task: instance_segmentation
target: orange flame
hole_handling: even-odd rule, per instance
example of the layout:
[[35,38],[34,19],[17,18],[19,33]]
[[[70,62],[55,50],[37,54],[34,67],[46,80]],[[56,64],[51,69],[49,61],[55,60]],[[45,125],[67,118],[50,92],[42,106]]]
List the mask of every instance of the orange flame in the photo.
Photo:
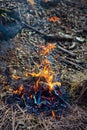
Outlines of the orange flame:
[[41,53],[44,57],[45,55],[45,59],[43,60],[42,61],[41,66],[40,64],[41,68],[38,73],[33,72],[31,73],[26,73],[26,77],[27,76],[37,77],[37,79],[36,83],[34,87],[35,90],[38,90],[40,81],[42,80],[40,79],[45,79],[45,83],[47,87],[48,86],[49,91],[55,90],[54,89],[54,88],[57,84],[60,88],[61,84],[60,82],[54,82],[53,80],[55,76],[55,74],[50,65],[50,61],[48,60],[46,56],[50,53],[50,51],[54,49],[55,47],[56,49],[55,45],[54,45],[50,43],[46,46],[40,46],[41,50],[42,48]]
[[[25,76],[29,77],[27,76],[36,77],[37,80],[34,86],[34,90],[36,91],[39,90],[40,84],[43,83],[43,79],[44,81],[44,85],[45,83],[46,88],[48,88],[50,92],[56,88],[54,88],[56,85],[60,87],[61,85],[61,83],[59,82],[55,82],[54,80],[55,74],[51,67],[50,62],[47,58],[47,56],[50,52],[52,50],[57,47],[54,47],[56,46],[50,43],[46,46],[40,46],[41,49],[42,47],[41,53],[43,57],[40,64],[38,68],[40,68],[38,71],[38,73],[34,72],[26,72]],[[23,90],[23,86],[20,86],[19,89],[14,91],[16,93],[20,94]],[[44,57],[46,59],[43,60]]]
[[23,85],[21,84],[19,88],[17,90],[9,89],[9,91],[15,94],[21,94],[23,91]]
[[53,82],[54,77],[55,75],[50,66],[45,65],[43,69],[42,67],[42,70],[39,72],[37,73],[33,72],[29,74],[33,77],[38,77],[38,80],[36,82],[36,86],[38,89],[38,85],[39,83],[41,78],[44,78],[46,80],[46,84],[47,84],[49,90],[52,91],[53,90],[55,85],[58,85],[60,88],[61,84],[60,82]]
[[23,90],[23,85],[21,84],[19,88],[19,91],[22,92]]
[[50,43],[46,46],[41,46],[40,48],[42,49],[41,52],[42,55],[47,55],[51,52],[50,51],[56,48],[56,46]]
[[48,18],[48,21],[56,23],[54,22],[56,22],[60,20],[60,18],[56,16],[51,16],[53,17]]
[[52,110],[52,117],[55,118],[56,118],[55,112]]

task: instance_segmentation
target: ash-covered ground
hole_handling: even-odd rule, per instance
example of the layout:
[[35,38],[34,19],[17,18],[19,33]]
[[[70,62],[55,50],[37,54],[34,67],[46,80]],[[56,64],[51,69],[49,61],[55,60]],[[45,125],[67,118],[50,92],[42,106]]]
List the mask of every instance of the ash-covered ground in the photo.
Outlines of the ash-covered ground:
[[[25,129],[39,129],[48,130],[55,129],[53,130],[62,129],[68,129],[85,130],[87,126],[86,125],[87,116],[86,115],[86,107],[84,101],[85,96],[87,92],[87,53],[87,25],[86,27],[87,21],[87,4],[86,0],[76,0],[78,1],[64,0],[36,0],[32,2],[28,0],[7,0],[3,1],[1,0],[0,3],[0,61],[0,88],[1,98],[6,95],[8,89],[13,87],[16,81],[9,82],[8,79],[9,75],[12,74],[22,77],[23,80],[26,80],[24,75],[26,71],[33,70],[35,66],[35,72],[36,70],[36,65],[38,62],[38,58],[40,58],[40,54],[37,53],[39,49],[37,47],[47,45],[50,43],[54,44],[56,47],[50,54],[48,58],[50,60],[52,68],[57,75],[58,80],[61,82],[64,87],[63,91],[67,90],[72,99],[74,106],[74,112],[66,117],[61,117],[60,121],[53,121],[53,119],[45,119],[39,118],[41,119],[36,119],[31,116],[28,117],[24,112],[25,120],[21,115],[19,111],[21,108],[16,112],[16,120],[15,125],[16,125],[15,129],[22,129],[16,126],[21,124],[26,127],[22,128]],[[8,123],[8,116],[11,117],[12,111],[13,113],[13,108],[5,107],[2,112],[8,113],[7,116],[2,114],[1,113],[0,121],[1,129],[4,130],[6,129],[6,124],[2,123],[1,118],[3,118],[3,123],[5,118],[6,117],[7,130],[13,129],[9,124],[13,123],[10,118],[9,120],[10,123]],[[24,120],[20,123],[20,117]],[[76,104],[79,104],[79,100],[81,106],[77,106]],[[1,102],[0,104],[0,110],[2,110]],[[10,72],[5,71],[9,68]],[[19,124],[16,124],[18,120]],[[17,118],[20,114],[19,119]],[[45,122],[49,122],[48,124]],[[78,89],[79,86],[79,91]]]

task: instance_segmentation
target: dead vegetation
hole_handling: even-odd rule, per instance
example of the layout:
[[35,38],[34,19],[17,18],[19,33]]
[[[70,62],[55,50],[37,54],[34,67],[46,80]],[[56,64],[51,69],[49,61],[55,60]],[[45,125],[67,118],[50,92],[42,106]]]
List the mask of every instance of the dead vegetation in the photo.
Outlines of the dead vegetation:
[[[18,17],[20,17],[20,21],[27,23],[26,27],[19,31],[18,30],[18,35],[7,41],[0,41],[0,80],[0,129],[3,130],[42,130],[71,130],[85,130],[87,127],[87,109],[86,103],[87,97],[87,58],[87,40],[86,31],[87,33],[86,26],[86,12],[87,6],[85,0],[77,2],[73,2],[68,0],[60,2],[55,6],[54,3],[55,8],[44,8],[43,4],[40,5],[40,0],[32,1],[28,0],[23,2],[14,0],[15,1],[6,0],[6,2],[1,1],[1,7],[7,8],[11,8],[19,13]],[[55,118],[51,117],[53,116],[44,117],[43,114],[36,118],[33,114],[28,113],[17,104],[10,106],[6,105],[2,102],[2,98],[6,95],[9,89],[14,89],[15,85],[18,81],[18,77],[25,80],[25,72],[29,73],[32,69],[35,73],[39,70],[38,65],[39,60],[41,59],[40,52],[42,48],[39,50],[40,46],[47,46],[50,42],[56,46],[56,49],[50,55],[48,58],[50,59],[52,63],[51,65],[53,70],[58,76],[58,80],[60,80],[64,86],[68,91],[72,99],[73,112],[67,111],[62,116],[58,115],[54,116]],[[5,25],[8,20],[8,24],[11,18],[12,19],[11,23],[16,19],[11,17],[8,13],[6,17],[6,9],[5,10],[5,16],[2,14],[1,20],[5,19]],[[17,79],[10,81],[9,79],[13,74]],[[11,71],[6,71],[8,67]],[[46,6],[49,7],[49,4]],[[14,28],[15,30],[15,25]]]
[[19,105],[14,105],[16,106],[11,106],[9,109],[9,106],[5,106],[0,109],[0,129],[5,130],[5,129],[8,130],[22,130],[20,129],[27,130],[34,130],[32,129],[37,130],[38,129],[47,130],[53,130],[51,129],[56,130],[60,129],[62,130],[66,129],[66,130],[68,129],[75,130],[73,129],[78,130],[80,129],[85,130],[86,128],[86,120],[87,116],[85,112],[80,108],[76,106],[72,106],[76,108],[73,109],[73,113],[68,113],[66,117],[65,118],[62,114],[61,118],[60,116],[56,116],[56,118],[55,119],[51,117],[40,117],[42,116],[36,117],[30,114],[26,114],[26,112],[25,111],[21,109]]

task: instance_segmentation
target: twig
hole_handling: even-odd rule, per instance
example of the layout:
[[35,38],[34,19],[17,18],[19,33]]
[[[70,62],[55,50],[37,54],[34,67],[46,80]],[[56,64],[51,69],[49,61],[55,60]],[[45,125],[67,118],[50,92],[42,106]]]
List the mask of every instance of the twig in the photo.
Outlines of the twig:
[[77,103],[81,98],[87,90],[87,87],[84,86],[79,96],[76,100],[75,102]]
[[1,109],[0,107],[0,110],[4,110],[8,105],[4,105]]
[[44,119],[42,119],[43,126],[45,127],[45,130],[49,130],[46,124]]
[[61,97],[60,98],[59,93],[58,95],[54,89],[53,94],[61,100],[71,111],[73,111],[73,107],[66,101]]
[[78,59],[74,59],[69,57],[66,57],[66,59],[76,63],[77,64],[83,64],[84,62]]
[[6,118],[8,117],[10,108],[8,108],[4,114],[4,117],[2,117],[2,125],[1,123],[0,129],[2,129],[2,127],[5,123],[7,121]]
[[22,109],[17,103],[16,105],[23,114],[25,115],[25,113]]
[[75,48],[76,46],[76,42],[73,42],[71,46],[70,45],[69,50],[71,50]]
[[31,130],[37,128],[38,125],[39,127],[39,124],[37,124],[33,126],[28,126],[27,129]]
[[58,58],[59,60],[60,61],[70,65],[74,66],[83,70],[86,69],[81,66],[73,62],[61,57]]
[[[74,40],[80,42],[84,42],[85,39],[83,37],[81,41],[80,38],[81,37],[77,37],[70,35],[59,32],[58,34],[47,34],[43,32],[41,32],[35,28],[28,24],[24,21],[21,22],[23,28],[26,28],[31,29],[37,33],[47,41],[59,41],[57,40],[62,41],[73,41]],[[74,46],[73,44],[72,49]]]
[[76,54],[72,53],[74,52],[69,51],[66,49],[58,45],[57,44],[58,49],[59,49],[66,53],[72,57],[76,57]]
[[16,112],[13,112],[13,105],[12,108],[12,130],[15,130],[15,116]]
[[22,22],[22,25],[23,27],[31,29],[42,36],[46,41],[51,41],[64,40],[72,41],[73,39],[73,37],[71,36],[66,37],[66,35],[64,36],[63,34],[63,36],[59,34],[58,35],[54,34],[46,34],[42,32],[39,31],[33,27],[29,25],[25,22]]

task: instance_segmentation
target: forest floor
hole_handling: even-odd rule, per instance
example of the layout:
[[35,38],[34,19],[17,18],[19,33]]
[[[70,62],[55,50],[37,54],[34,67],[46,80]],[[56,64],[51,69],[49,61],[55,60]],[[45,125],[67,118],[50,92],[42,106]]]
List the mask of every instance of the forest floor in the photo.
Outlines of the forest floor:
[[[75,1],[69,0],[60,0],[55,4],[48,2],[44,0],[36,0],[32,2],[29,0],[6,0],[4,1],[0,0],[0,11],[2,7],[6,10],[4,14],[2,11],[0,18],[1,22],[4,26],[6,28],[12,33],[18,29],[17,27],[27,24],[25,28],[25,25],[21,30],[19,30],[16,36],[6,40],[2,39],[0,42],[0,98],[0,129],[3,130],[41,130],[39,129],[46,130],[85,130],[87,127],[87,103],[86,105],[87,97],[87,34],[87,4],[86,0],[79,0]],[[60,116],[56,119],[51,116],[45,117],[42,116],[36,117],[31,114],[27,114],[17,103],[17,110],[13,110],[13,106],[9,107],[9,105],[2,102],[3,97],[5,97],[10,88],[14,87],[15,81],[17,84],[18,80],[14,81],[12,78],[12,82],[8,81],[9,75],[13,75],[21,77],[24,81],[25,77],[25,73],[31,70],[36,71],[38,62],[36,60],[41,58],[39,52],[38,54],[40,46],[46,46],[50,43],[57,47],[49,54],[48,58],[51,63],[52,68],[57,76],[58,81],[60,81],[66,90],[69,94],[72,101],[73,112],[69,111],[65,116]],[[8,11],[9,9],[13,12],[9,14]],[[51,34],[51,38],[47,37]],[[13,17],[12,14],[16,14]],[[49,0],[52,1],[54,0]]]

